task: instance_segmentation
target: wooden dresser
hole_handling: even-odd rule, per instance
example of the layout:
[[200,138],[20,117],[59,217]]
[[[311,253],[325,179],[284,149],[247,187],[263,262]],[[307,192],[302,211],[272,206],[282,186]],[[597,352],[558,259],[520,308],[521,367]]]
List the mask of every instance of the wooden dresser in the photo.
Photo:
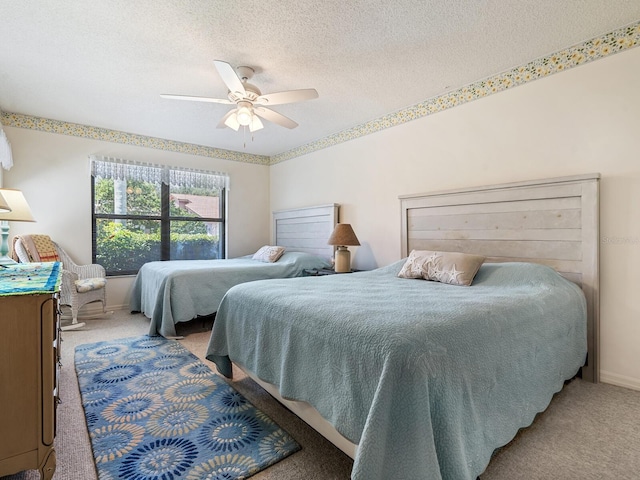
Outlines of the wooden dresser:
[[[48,283],[35,282],[32,293],[29,289],[29,280],[37,279],[37,275],[30,275],[29,267],[10,267],[14,272],[13,276],[4,267],[0,273],[0,377],[0,476],[16,473],[25,470],[38,469],[42,479],[52,479],[56,466],[54,439],[56,431],[56,409],[58,401],[58,374],[60,362],[59,338],[59,313],[58,300],[59,282],[54,264],[26,264],[36,269],[38,275],[45,277],[50,268]],[[16,288],[17,283],[24,286]]]

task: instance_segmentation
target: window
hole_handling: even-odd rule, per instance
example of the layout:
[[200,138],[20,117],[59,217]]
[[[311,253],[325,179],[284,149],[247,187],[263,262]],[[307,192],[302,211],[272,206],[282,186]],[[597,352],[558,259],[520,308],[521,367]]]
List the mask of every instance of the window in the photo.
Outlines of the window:
[[160,260],[213,259],[224,258],[225,200],[228,178],[226,174],[131,162],[119,159],[91,157],[93,252],[93,261],[104,266],[108,275],[135,274],[145,262]]

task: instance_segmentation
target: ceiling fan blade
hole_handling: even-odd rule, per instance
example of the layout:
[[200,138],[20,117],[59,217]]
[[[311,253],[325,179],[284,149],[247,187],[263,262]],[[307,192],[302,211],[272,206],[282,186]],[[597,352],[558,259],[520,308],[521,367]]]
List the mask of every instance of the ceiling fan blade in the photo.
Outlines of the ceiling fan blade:
[[231,65],[226,62],[214,60],[214,64],[221,78],[228,88],[230,92],[238,92],[245,96],[246,92],[242,82],[236,73]]
[[292,129],[298,126],[296,122],[281,114],[272,110],[262,107],[254,107],[254,112],[258,115],[263,118],[279,125],[287,128]]
[[263,128],[264,128],[264,126],[258,116],[254,114],[252,117],[252,120],[249,126],[249,128],[250,132],[254,132]]
[[254,102],[255,104],[274,105],[298,102],[318,98],[318,92],[314,89],[301,89],[299,90],[293,90],[273,93],[260,96]]
[[204,102],[226,104],[233,104],[235,103],[227,99],[221,99],[206,97],[194,96],[182,95],[164,94],[159,95],[163,98],[183,100]]

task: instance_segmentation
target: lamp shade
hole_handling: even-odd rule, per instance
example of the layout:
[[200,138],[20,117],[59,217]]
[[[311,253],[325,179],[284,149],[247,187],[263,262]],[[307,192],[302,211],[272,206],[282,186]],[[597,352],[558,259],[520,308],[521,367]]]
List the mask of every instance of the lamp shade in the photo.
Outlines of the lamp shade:
[[350,224],[337,224],[334,230],[329,238],[327,243],[330,245],[339,246],[359,246],[360,244]]
[[11,209],[8,204],[0,192],[0,214],[3,213],[7,213],[11,211]]
[[252,118],[252,114],[251,110],[247,107],[244,106],[237,109],[237,120],[240,125],[244,126],[248,126],[251,124]]
[[[240,125],[237,119],[237,111],[233,110],[229,112],[228,116],[223,117],[224,122],[223,123],[223,124],[236,131],[239,129]],[[220,125],[219,128],[221,128]]]
[[20,221],[35,222],[35,221],[28,204],[24,196],[21,191],[12,189],[0,189],[0,194],[6,201],[11,211],[2,213],[0,211],[0,221]]

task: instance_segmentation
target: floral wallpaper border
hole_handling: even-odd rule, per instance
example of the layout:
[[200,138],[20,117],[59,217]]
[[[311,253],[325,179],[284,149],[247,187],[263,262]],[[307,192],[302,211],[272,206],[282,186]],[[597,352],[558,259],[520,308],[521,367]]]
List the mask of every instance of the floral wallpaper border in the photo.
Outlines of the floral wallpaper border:
[[199,145],[134,134],[78,124],[3,111],[0,117],[2,125],[86,138],[124,144],[202,156],[254,164],[270,165],[270,157],[239,152]]
[[152,137],[8,112],[0,112],[0,120],[3,125],[151,148],[261,165],[272,165],[411,121],[551,75],[640,45],[640,21],[548,56],[542,57],[524,65],[473,83],[443,95],[431,98],[412,106],[346,130],[331,135],[270,157],[250,154]]
[[272,165],[385,129],[423,117],[536,80],[640,45],[640,21],[583,43],[548,56],[537,59],[527,64],[468,85],[446,94],[429,99],[415,105],[349,129],[339,132],[291,150],[272,156],[271,161]]

